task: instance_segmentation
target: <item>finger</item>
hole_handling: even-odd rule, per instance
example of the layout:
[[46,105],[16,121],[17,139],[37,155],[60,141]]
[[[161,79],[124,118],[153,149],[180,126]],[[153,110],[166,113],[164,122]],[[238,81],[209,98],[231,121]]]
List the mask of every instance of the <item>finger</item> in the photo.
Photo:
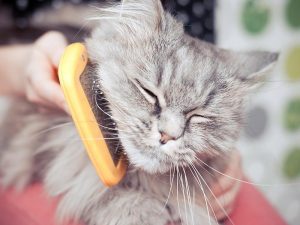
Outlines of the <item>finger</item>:
[[56,82],[49,80],[49,77],[47,80],[47,76],[49,76],[49,73],[41,73],[35,72],[35,76],[32,76],[31,83],[31,88],[37,97],[40,102],[39,103],[47,106],[51,105],[53,107],[58,107],[62,109],[66,112],[69,113],[69,111],[62,91],[60,87]]
[[238,180],[234,180],[230,178],[226,177],[226,179],[220,179],[217,183],[216,182],[213,188],[213,192],[217,198],[223,195],[227,192],[230,192],[235,186],[240,185],[240,183],[242,182],[238,181],[242,179],[242,174],[243,174],[241,170],[239,168],[234,174],[228,175]]
[[231,213],[233,208],[233,204],[229,204],[229,205],[224,206],[217,208],[219,209],[214,209],[214,211],[210,210],[211,211],[211,215],[215,215],[213,216],[219,221],[223,219],[228,218],[230,214]]
[[57,83],[53,82],[49,83],[46,84],[48,85],[44,85],[43,90],[44,91],[42,95],[40,95],[41,97],[42,98],[47,101],[52,103],[54,106],[58,107],[68,113],[70,113],[69,112],[64,96],[62,91],[60,87]]
[[215,195],[215,196],[219,196],[223,194],[223,193],[227,191],[238,182],[242,177],[242,171],[240,161],[240,156],[238,152],[236,151],[235,150],[232,154],[229,165],[225,172],[226,175],[221,175],[218,177],[218,181],[212,186],[212,190]]
[[215,217],[216,215],[217,220],[219,220],[219,221],[223,219],[228,218],[234,209],[234,202],[229,203],[231,204],[226,205],[221,208],[219,208],[214,211]]
[[53,66],[54,65],[57,69],[60,59],[60,58],[64,50],[67,45],[67,41],[63,34],[59,32],[55,31],[50,31],[43,35],[36,43],[39,48],[48,56]]
[[42,52],[38,51],[34,51],[34,59],[40,58],[40,67],[35,67],[33,66],[29,69],[27,77],[27,81],[29,88],[41,99],[38,99],[41,104],[48,106],[52,103],[52,107],[58,107],[62,109],[69,114],[69,110],[66,103],[62,90],[60,86],[57,82],[54,75],[55,72],[52,67],[48,60]]
[[43,107],[53,108],[53,104],[46,102],[44,99],[37,95],[36,91],[33,90],[33,88],[28,88],[28,90],[26,92],[26,96],[29,101],[38,105],[45,106]]
[[39,108],[38,106],[38,112],[42,114],[45,114],[49,112],[49,108],[48,107],[44,107],[40,106]]
[[58,84],[57,68],[56,64],[58,64],[58,62],[54,62],[56,53],[50,52],[49,47],[52,51],[51,47],[55,50],[60,48],[49,46],[43,46],[45,45],[45,41],[43,38],[45,35],[43,37],[38,40],[32,52],[32,58],[31,62],[28,66],[27,77],[32,80],[35,81],[41,77],[44,79],[44,82],[52,81]]
[[220,221],[224,219],[227,219],[229,217],[233,210],[232,206],[228,207],[225,207],[224,210],[217,210],[219,211],[215,212],[215,216],[218,221]]
[[225,194],[220,197],[215,199],[215,198],[211,200],[211,206],[215,214],[223,214],[223,216],[226,216],[226,213],[233,207],[236,197],[237,196],[240,189],[240,183],[236,183],[236,185],[229,191]]

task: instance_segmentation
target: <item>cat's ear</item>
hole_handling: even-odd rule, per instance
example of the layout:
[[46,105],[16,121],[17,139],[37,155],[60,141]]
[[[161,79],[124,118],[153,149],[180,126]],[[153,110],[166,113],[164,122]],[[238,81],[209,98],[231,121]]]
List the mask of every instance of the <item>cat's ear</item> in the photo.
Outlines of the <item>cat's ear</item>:
[[265,81],[266,81],[268,77],[273,71],[275,67],[279,55],[278,53],[274,53],[262,51],[255,51],[253,52],[239,53],[235,54],[234,59],[233,59],[236,64],[237,68],[237,72],[235,75],[238,80],[244,85],[249,88],[255,88],[261,85]]
[[164,11],[162,4],[160,0],[124,0],[119,3],[105,8],[99,8],[97,12],[97,16],[89,18],[92,20],[99,20],[101,25],[101,29],[106,29],[108,33],[113,34],[120,36],[124,36],[128,37],[128,34],[132,34],[130,36],[133,40],[137,38],[143,38],[147,37],[152,34],[157,30],[161,29],[164,25],[165,16]]
[[138,0],[123,0],[122,3],[120,3],[123,8],[123,10],[134,10],[132,11],[133,13],[135,9],[136,10],[135,13],[136,13],[140,12],[139,16],[141,17],[140,19],[142,20],[143,18],[147,19],[151,19],[154,23],[156,19],[157,20],[161,20],[164,14],[164,10],[162,5],[161,0],[142,0],[144,1]]
[[129,0],[127,1],[132,3],[132,5],[136,5],[136,8],[137,12],[140,12],[140,16],[139,14],[136,19],[145,24],[141,25],[146,29],[142,32],[155,32],[155,30],[160,30],[164,25],[164,16],[165,18],[164,10],[162,5],[161,0],[142,0],[144,1],[138,0]]

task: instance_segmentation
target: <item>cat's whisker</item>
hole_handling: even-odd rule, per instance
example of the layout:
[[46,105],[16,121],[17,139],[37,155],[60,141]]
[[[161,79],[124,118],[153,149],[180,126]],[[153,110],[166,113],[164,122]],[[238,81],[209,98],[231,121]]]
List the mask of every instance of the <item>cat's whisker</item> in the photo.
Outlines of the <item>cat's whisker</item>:
[[127,125],[128,125],[128,124],[116,118],[115,118],[111,115],[103,110],[98,103],[96,99],[95,98],[95,102],[98,109],[99,109],[105,114],[114,120],[124,124]]
[[187,205],[185,193],[184,183],[183,182],[182,175],[180,172],[179,175],[181,186],[182,193],[183,197],[184,205],[185,213],[186,221],[188,221],[188,220]]
[[190,193],[189,184],[186,173],[184,166],[183,168],[184,175],[185,179],[185,182],[186,188],[185,188],[187,195],[188,202],[190,210],[190,211],[192,222],[193,225],[195,224],[194,222],[194,218],[192,205]]
[[192,198],[192,205],[195,206],[196,205],[195,198],[195,188],[193,184],[192,189],[193,187],[192,191],[193,189]]
[[217,173],[228,178],[229,179],[240,182],[247,184],[253,185],[256,186],[266,187],[283,186],[290,186],[299,185],[300,183],[300,182],[283,183],[279,184],[272,184],[260,183],[252,182],[244,180],[239,179],[231,176],[227,174],[223,173],[216,169],[210,166],[202,160],[201,159],[197,157],[197,159],[200,163],[204,163],[203,164]]
[[80,140],[86,141],[99,140],[119,140],[119,138],[111,137],[113,138],[81,138]]
[[[218,182],[219,185],[219,181],[218,177],[206,168],[200,163],[201,164],[196,164],[199,166],[204,170],[211,176],[214,181]],[[190,162],[189,160],[189,163],[194,165],[195,169],[197,169],[191,160]]]
[[[170,171],[170,173],[169,177],[170,187],[166,201],[163,207],[163,211],[166,207],[168,202],[172,191],[173,183],[175,172],[175,166],[172,164],[174,163],[172,163]],[[174,170],[172,174],[172,172],[174,166]]]
[[[101,14],[106,14],[108,15],[92,16],[85,19],[88,20],[97,20],[99,21],[104,20],[108,20],[112,25],[114,22],[114,29],[115,29],[121,34],[128,30],[130,28],[131,32],[135,32],[140,29],[139,28],[143,26],[143,24],[138,18],[137,16],[136,19],[131,11],[130,13],[128,9],[128,7],[125,11],[123,7],[122,10],[118,9],[112,9],[108,8],[107,7],[106,12]],[[128,37],[128,41],[134,42],[133,38]],[[142,9],[137,10],[137,9],[132,12],[139,12]],[[110,10],[114,10],[116,12],[108,12]],[[125,26],[128,29],[124,29]],[[102,12],[105,12],[102,10],[101,8]],[[122,15],[122,16],[119,15],[123,14]]]
[[217,184],[220,188],[221,189],[223,190],[223,188],[221,184],[220,185],[220,181],[216,175],[211,173],[211,171],[210,171],[202,165],[200,163],[199,166],[208,173],[209,176],[210,174],[216,185],[216,181],[217,183]]
[[115,136],[111,137],[106,137],[100,138],[102,137],[89,138],[85,138],[81,140],[113,140],[120,141],[119,137],[118,136]]
[[78,31],[74,34],[72,38],[72,42],[75,42],[76,41],[79,34],[84,28],[85,30],[85,28],[90,21],[85,21],[85,23],[81,25]]
[[128,117],[130,116],[126,113],[125,112],[124,110],[123,110],[118,106],[117,105],[110,102],[110,104],[114,106],[117,110],[117,111],[123,115],[124,117]]
[[[196,168],[193,168],[189,166],[189,168],[192,174],[200,188],[201,190],[201,185],[203,188],[202,184],[201,179],[200,181],[199,176],[197,172]],[[211,205],[209,201],[208,202],[209,206],[214,216],[214,217],[216,220],[217,222],[217,217],[214,211],[212,206]]]
[[[141,23],[135,19],[127,17],[121,16],[123,17],[105,16],[90,16],[92,17],[85,18],[85,20],[90,21],[94,21],[109,20],[112,24],[112,22],[116,22],[127,26],[133,33],[135,30],[131,28],[134,28],[136,26],[141,26],[144,24],[142,23]],[[117,29],[119,33],[124,33],[124,29],[122,29],[116,24],[114,28]],[[128,40],[129,42],[129,39]]]
[[217,198],[205,180],[193,164],[190,165],[194,168],[195,173],[198,174],[198,175],[202,181],[203,181],[205,185],[208,189],[213,197],[215,198],[217,203],[225,215],[228,220],[229,220],[232,225],[234,225],[233,221],[230,218],[226,211]]
[[107,137],[112,136],[116,136],[117,137],[120,135],[116,133],[108,132],[107,131],[105,132],[104,133],[105,136],[108,135]]
[[176,165],[176,187],[177,203],[178,211],[180,219],[182,219],[182,216],[180,208],[179,199],[179,189],[178,191],[179,187],[179,178],[178,174],[179,172],[178,165]]
[[113,101],[110,101],[104,96],[101,97],[107,101],[107,104],[110,104],[115,107],[118,111],[119,112],[124,116],[126,117],[130,116],[126,113],[125,112],[125,111],[120,108],[120,107],[113,103]]
[[[106,129],[116,131],[123,131],[126,132],[123,130],[121,130],[117,128],[112,128],[99,124],[101,123],[96,122],[98,125],[99,126]],[[114,123],[110,124],[113,125],[114,125]],[[109,124],[108,123],[108,125],[109,125]]]
[[69,122],[63,123],[53,126],[49,128],[47,128],[37,133],[33,134],[34,135],[30,137],[35,137],[43,134],[56,129],[70,125],[71,125],[75,124],[71,121]]
[[133,6],[129,7],[127,5],[121,4],[112,8],[113,7],[98,8],[100,7],[94,7],[97,11],[98,12],[103,12],[111,14],[114,14],[119,17],[121,12],[123,17],[123,15],[129,16],[133,16],[132,17],[135,15],[141,16],[145,16],[145,13],[140,13],[143,12],[149,12],[144,8],[145,9],[140,8],[143,6],[139,6],[139,8],[136,7],[138,6],[132,7]]
[[[132,17],[133,15],[144,16],[146,15],[140,12],[142,12],[141,9],[137,9],[139,10],[132,8],[124,8],[124,6],[122,7],[120,7],[120,10],[118,7],[110,8],[98,8],[98,11],[103,12],[115,14],[120,16],[120,13],[122,13],[122,18],[124,18],[124,16],[130,16]],[[133,9],[135,10],[132,10]]]
[[[198,175],[197,175],[195,170],[195,175],[193,171],[195,169],[192,167],[188,167],[190,170],[195,179],[199,186],[201,191],[202,191],[204,198],[207,212],[208,216],[209,224],[211,225],[211,219],[210,212],[208,206],[208,204],[212,211],[213,211],[212,207],[207,198],[206,194],[205,194],[203,186],[200,180],[199,179]],[[193,164],[189,164],[192,166],[193,166]],[[216,218],[216,215],[215,216]]]
[[114,151],[114,155],[115,154],[118,152],[120,144],[120,141],[118,141],[118,143]]
[[[32,135],[31,138],[37,137],[43,134],[51,131],[56,129],[63,128],[66,126],[70,125],[74,126],[74,122],[73,121],[69,121],[71,122],[68,122],[56,125],[49,128],[47,128],[39,132]],[[102,125],[97,122],[91,122],[93,123],[97,123],[97,125],[101,127],[109,130],[118,131],[123,131],[123,130],[107,127]],[[117,135],[119,134],[113,133],[109,133],[112,135]],[[80,121],[77,123],[86,123],[81,121]],[[85,122],[88,123],[92,123],[90,122]],[[108,132],[106,131],[105,131],[106,133]]]

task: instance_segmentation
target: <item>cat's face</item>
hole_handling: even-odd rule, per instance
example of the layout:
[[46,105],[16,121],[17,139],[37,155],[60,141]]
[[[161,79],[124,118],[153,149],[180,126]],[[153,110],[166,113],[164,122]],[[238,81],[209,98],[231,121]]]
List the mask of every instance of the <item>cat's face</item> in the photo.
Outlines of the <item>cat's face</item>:
[[[100,24],[87,43],[91,61],[98,65],[95,76],[105,94],[110,106],[112,116],[117,125],[120,140],[129,159],[132,164],[149,172],[164,172],[168,170],[174,165],[184,165],[195,163],[200,153],[218,154],[218,152],[231,150],[241,128],[243,100],[249,89],[269,71],[267,66],[277,59],[277,55],[263,52],[249,53],[235,53],[223,50],[185,35],[181,24],[176,21],[168,14],[164,13],[159,1],[150,0],[146,1],[126,1],[122,7],[113,7],[103,12],[103,17],[99,16]],[[111,17],[107,20],[100,18]],[[120,18],[120,9],[123,10]]]

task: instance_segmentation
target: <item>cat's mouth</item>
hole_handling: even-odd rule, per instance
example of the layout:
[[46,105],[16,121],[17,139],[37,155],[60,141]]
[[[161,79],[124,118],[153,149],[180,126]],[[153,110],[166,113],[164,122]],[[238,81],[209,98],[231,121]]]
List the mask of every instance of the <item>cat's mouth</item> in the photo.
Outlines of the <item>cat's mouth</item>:
[[135,141],[133,141],[122,135],[121,131],[120,136],[123,141],[124,147],[131,165],[146,172],[151,174],[160,173],[165,173],[177,167],[183,167],[187,166],[194,161],[194,155],[190,153],[183,153],[183,149],[177,149],[175,154],[175,150],[169,154],[168,154],[159,147],[160,146],[152,147],[149,146],[145,148],[146,147],[137,146]]
[[173,158],[167,156],[167,157],[162,158],[156,157],[148,157],[148,162],[147,164],[139,165],[139,167],[149,173],[165,173],[171,170],[173,169],[171,168],[177,168],[190,166],[187,160],[183,159],[178,159],[174,160]]

